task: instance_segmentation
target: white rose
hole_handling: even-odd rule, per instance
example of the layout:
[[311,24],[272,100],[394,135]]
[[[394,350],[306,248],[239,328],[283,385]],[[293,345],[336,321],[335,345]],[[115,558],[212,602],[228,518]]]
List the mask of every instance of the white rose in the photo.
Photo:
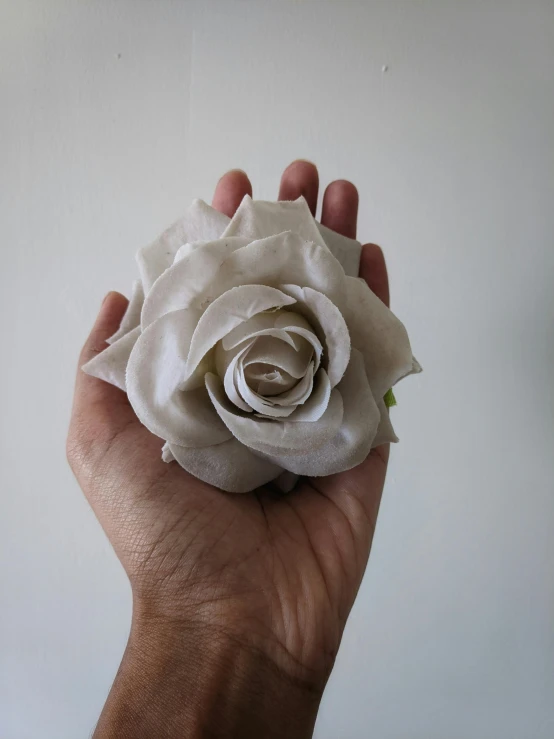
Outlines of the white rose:
[[413,357],[405,327],[357,276],[361,245],[317,224],[304,200],[273,203],[252,200],[247,195],[232,220],[197,199],[183,218],[137,255],[141,277],[118,332],[108,341],[111,345],[82,369],[125,390],[139,419],[150,431],[165,440],[163,459],[177,462],[196,477],[230,492],[246,492],[278,478],[289,482],[294,475],[320,476],[344,471],[364,461],[372,447],[396,439],[383,398],[396,382],[419,368]]

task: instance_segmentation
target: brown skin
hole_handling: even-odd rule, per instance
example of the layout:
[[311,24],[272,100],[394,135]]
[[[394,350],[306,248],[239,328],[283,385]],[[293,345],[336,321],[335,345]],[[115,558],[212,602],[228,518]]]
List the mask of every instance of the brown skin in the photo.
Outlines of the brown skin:
[[[191,476],[176,464],[161,461],[161,441],[140,424],[123,391],[78,370],[67,452],[72,469],[127,573],[133,591],[133,617],[128,647],[93,737],[97,739],[184,737],[297,738],[311,737],[322,692],[328,678],[367,563],[386,473],[388,445],[374,449],[364,463],[349,471],[324,478],[303,479],[293,493],[283,497],[268,487],[246,495],[227,494]],[[334,181],[325,190],[321,220],[327,226],[352,238],[356,235],[358,190],[348,181]],[[118,293],[109,293],[79,359],[79,367],[107,346],[105,341],[118,327],[128,301]],[[291,200],[304,195],[315,214],[319,176],[314,165],[301,160],[293,162],[283,173],[278,198]],[[236,169],[220,178],[212,204],[231,217],[245,194],[253,192],[246,174]],[[379,297],[388,304],[388,283],[384,259],[379,246],[368,244],[363,247],[360,274]]]

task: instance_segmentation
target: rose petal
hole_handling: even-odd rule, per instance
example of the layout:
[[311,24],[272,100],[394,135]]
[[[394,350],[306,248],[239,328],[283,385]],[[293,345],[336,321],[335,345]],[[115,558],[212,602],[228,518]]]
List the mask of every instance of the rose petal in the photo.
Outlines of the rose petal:
[[[214,239],[209,240],[197,241],[189,243],[183,244],[178,250],[175,255],[172,265],[182,260],[187,257],[195,251],[202,249],[207,246],[213,243]],[[243,245],[246,240],[241,238],[240,241]],[[238,239],[236,242],[232,241],[231,243],[238,243]]]
[[326,245],[341,264],[346,274],[353,276],[358,276],[361,251],[361,244],[357,241],[341,235],[315,221],[303,196],[294,201],[285,201],[273,202],[253,200],[247,194],[224,232],[224,236],[245,236],[253,240],[263,238],[286,230],[297,233],[308,241]]
[[120,388],[121,390],[126,391],[126,383],[125,378],[127,365],[133,348],[140,335],[140,327],[137,327],[129,332],[109,346],[86,363],[82,368],[85,373],[91,376],[96,377]]
[[336,386],[344,374],[350,358],[350,338],[347,325],[340,311],[326,296],[313,290],[309,287],[303,288],[296,285],[284,285],[279,288],[297,300],[295,310],[306,316],[310,325],[314,328],[318,325],[322,332],[327,350],[327,371],[332,387]]
[[210,446],[227,440],[231,435],[216,413],[204,387],[188,391],[180,391],[178,387],[183,377],[191,339],[199,316],[192,311],[182,310],[164,315],[142,333],[134,347],[128,363],[126,380],[129,399],[140,421],[154,434],[174,444],[195,447]]
[[388,443],[397,443],[399,440],[394,431],[390,418],[389,411],[382,399],[378,404],[380,415],[380,421],[375,438],[372,443],[372,448]]
[[306,402],[312,392],[314,379],[314,363],[311,362],[308,369],[305,374],[294,387],[289,390],[271,398],[272,404],[285,407],[292,405],[298,405]]
[[228,398],[240,409],[246,412],[251,413],[254,409],[249,405],[248,405],[240,394],[236,386],[235,377],[236,367],[238,362],[245,352],[248,351],[249,345],[247,345],[241,352],[237,353],[229,364],[223,376],[224,388]]
[[274,286],[281,284],[298,284],[310,287],[324,294],[340,308],[346,304],[346,278],[341,266],[326,247],[303,240],[297,233],[287,232],[254,242],[236,251],[226,260],[225,265],[218,276],[221,282],[213,287],[220,292],[222,285],[247,284],[264,284]]
[[313,347],[308,341],[303,339],[298,349],[274,337],[262,335],[258,337],[248,354],[244,359],[245,368],[252,364],[260,363],[273,365],[283,370],[293,377],[298,379],[304,376],[314,353]]
[[313,242],[322,246],[327,246],[325,240],[320,232],[304,197],[300,197],[295,201],[281,201],[275,202],[269,201],[253,200],[249,195],[245,195],[239,207],[223,233],[223,237],[230,236],[239,236],[248,238],[252,241],[272,236],[287,231],[294,232],[306,241]]
[[[299,329],[308,333],[314,334],[314,329],[307,319],[299,313],[294,310],[281,310],[275,313],[275,321],[274,325],[277,329],[282,328],[286,330],[293,329]],[[319,340],[316,335],[317,344],[320,344]]]
[[374,400],[369,386],[361,353],[353,349],[350,363],[341,382],[331,393],[341,392],[344,406],[343,420],[339,430],[329,442],[315,450],[301,455],[289,454],[263,454],[265,458],[298,475],[320,476],[338,473],[360,464],[369,454],[380,420],[379,410]]
[[231,350],[244,341],[264,336],[272,336],[280,339],[295,348],[295,343],[283,330],[273,330],[276,318],[276,313],[272,312],[255,315],[255,316],[241,324],[227,334],[222,340],[222,347],[226,350]]
[[165,463],[169,463],[176,460],[172,453],[169,446],[168,442],[165,442],[162,448],[162,459]]
[[328,405],[332,389],[329,378],[325,370],[320,369],[317,373],[314,379],[314,386],[310,396],[302,405],[298,407],[290,417],[290,422],[310,422],[317,421],[324,413]]
[[[237,361],[237,356],[246,354],[247,350],[254,346],[256,339],[244,342],[231,350],[227,351],[223,350],[222,346],[222,342],[218,342],[214,351],[216,371],[220,378],[224,379],[224,385],[230,397],[232,397],[227,389],[227,385],[234,387],[236,391],[233,375]],[[278,394],[287,390],[296,384],[297,379],[290,377],[290,385],[288,384],[289,376],[285,374],[283,377],[283,383],[282,388],[278,388],[274,394]],[[262,381],[264,377],[256,378],[255,372],[251,372],[251,368],[257,365],[249,365],[247,369],[252,375],[254,381],[258,380]],[[242,409],[248,412],[251,409],[244,407]],[[232,372],[229,372],[229,367],[233,364]],[[264,394],[258,389],[259,394]],[[267,374],[265,370],[263,374]]]
[[418,361],[415,357],[412,357],[412,366],[411,371],[407,374],[417,374],[422,372],[423,371],[422,367]]
[[326,295],[341,310],[346,309],[346,278],[341,266],[326,247],[304,241],[296,234],[287,232],[237,248],[237,241],[231,238],[217,241],[191,253],[188,257],[175,264],[158,279],[145,301],[141,320],[143,328],[164,313],[181,308],[192,307],[203,310],[222,294],[233,287],[255,284],[276,287],[280,284],[299,284],[310,287]]
[[119,328],[111,337],[106,340],[108,344],[112,344],[140,325],[140,318],[142,307],[144,300],[144,293],[141,281],[139,279],[133,283],[131,298],[120,324]]
[[357,348],[363,355],[370,386],[374,397],[381,399],[387,391],[401,379],[413,371],[413,359],[409,339],[405,328],[399,320],[369,288],[363,280],[347,277],[349,308],[346,319],[350,334],[352,346]]
[[[250,365],[245,372],[245,377],[250,387],[254,387],[260,396],[270,398],[280,394],[289,390],[296,385],[298,378],[293,377],[284,371],[276,370],[270,374],[258,372],[253,369],[261,365]],[[258,384],[256,388],[256,381]]]
[[321,224],[316,222],[317,227],[327,246],[341,264],[347,276],[357,277],[359,273],[359,269],[361,253],[361,246],[360,242],[342,235],[332,230]]
[[318,369],[323,351],[323,347],[319,339],[306,319],[298,313],[283,310],[276,313],[275,326],[276,329],[285,329],[290,336],[297,350],[301,351],[302,343],[301,337],[312,344],[316,356],[315,371]]
[[195,370],[202,357],[221,339],[233,329],[256,314],[275,307],[290,305],[295,302],[293,298],[274,288],[263,285],[243,285],[229,290],[211,303],[201,317],[192,338],[186,367],[185,380],[189,378]]
[[278,477],[284,471],[280,467],[255,455],[235,438],[219,444],[199,449],[194,449],[170,444],[169,449],[174,458],[183,468],[196,477],[205,482],[228,492],[237,493],[245,493],[255,489]]
[[172,265],[176,263],[189,256],[195,249],[204,247],[208,245],[212,241],[199,241],[201,242],[186,243],[179,247],[177,251],[173,260]]
[[210,287],[225,260],[234,251],[245,246],[248,242],[241,238],[219,239],[191,252],[189,256],[174,264],[158,278],[146,297],[141,316],[141,323],[143,330],[161,316],[172,311],[190,307],[203,312],[213,299],[205,297],[212,294]]
[[196,199],[192,203],[185,215],[171,226],[153,243],[139,250],[137,254],[137,260],[145,294],[146,295],[156,280],[172,264],[179,247],[187,242],[208,241],[219,239],[230,221],[228,217],[212,208],[203,201]]
[[239,393],[246,403],[255,411],[259,414],[273,418],[283,418],[288,416],[295,410],[296,406],[282,408],[274,405],[270,402],[266,401],[253,391],[246,383],[243,375],[240,370],[242,368],[238,367],[235,371],[235,380]]
[[209,372],[206,376],[206,386],[216,409],[222,419],[237,439],[250,448],[270,454],[280,454],[284,452],[291,454],[300,454],[304,451],[312,451],[325,444],[335,435],[340,426],[342,418],[342,400],[339,392],[333,388],[327,409],[320,419],[312,423],[294,423],[287,420],[277,422],[238,415],[225,395],[221,381],[214,375]]
[[234,347],[232,350],[226,351],[223,348],[222,341],[218,342],[215,348],[214,355],[217,374],[223,379],[229,365],[236,355],[243,351],[246,347],[250,347],[254,345],[256,339],[252,339]]

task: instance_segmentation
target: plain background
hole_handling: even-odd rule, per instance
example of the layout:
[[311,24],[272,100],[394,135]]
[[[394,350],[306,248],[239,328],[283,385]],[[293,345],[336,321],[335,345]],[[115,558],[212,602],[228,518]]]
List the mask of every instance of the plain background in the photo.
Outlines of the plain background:
[[126,292],[136,274],[133,253],[181,214],[192,196],[210,198],[217,179],[229,167],[242,167],[251,175],[257,197],[275,198],[281,170],[296,156],[317,161],[323,183],[340,176],[354,180],[361,194],[360,238],[383,244],[389,264],[394,309],[406,324],[425,373],[400,385],[394,419],[401,442],[394,450],[372,556],[322,705],[316,739],[550,739],[554,734],[554,243],[554,4],[550,2],[211,2],[112,0],[81,2],[2,0],[0,13],[1,361],[0,683],[0,736],[4,739],[74,739],[90,735],[118,665],[130,622],[130,591],[121,568],[66,465],[64,449],[76,358],[103,296],[111,287]]

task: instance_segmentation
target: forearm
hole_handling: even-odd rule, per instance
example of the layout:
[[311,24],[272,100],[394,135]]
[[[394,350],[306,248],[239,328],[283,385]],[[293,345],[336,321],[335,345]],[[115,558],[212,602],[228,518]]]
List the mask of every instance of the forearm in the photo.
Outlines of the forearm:
[[243,646],[239,641],[222,634],[200,629],[163,629],[142,626],[135,623],[118,673],[94,734],[94,739],[138,739],[163,738],[195,739],[200,737],[254,739],[278,738],[299,739],[311,738],[321,695],[318,691],[307,686],[295,684],[278,670],[268,658]]

